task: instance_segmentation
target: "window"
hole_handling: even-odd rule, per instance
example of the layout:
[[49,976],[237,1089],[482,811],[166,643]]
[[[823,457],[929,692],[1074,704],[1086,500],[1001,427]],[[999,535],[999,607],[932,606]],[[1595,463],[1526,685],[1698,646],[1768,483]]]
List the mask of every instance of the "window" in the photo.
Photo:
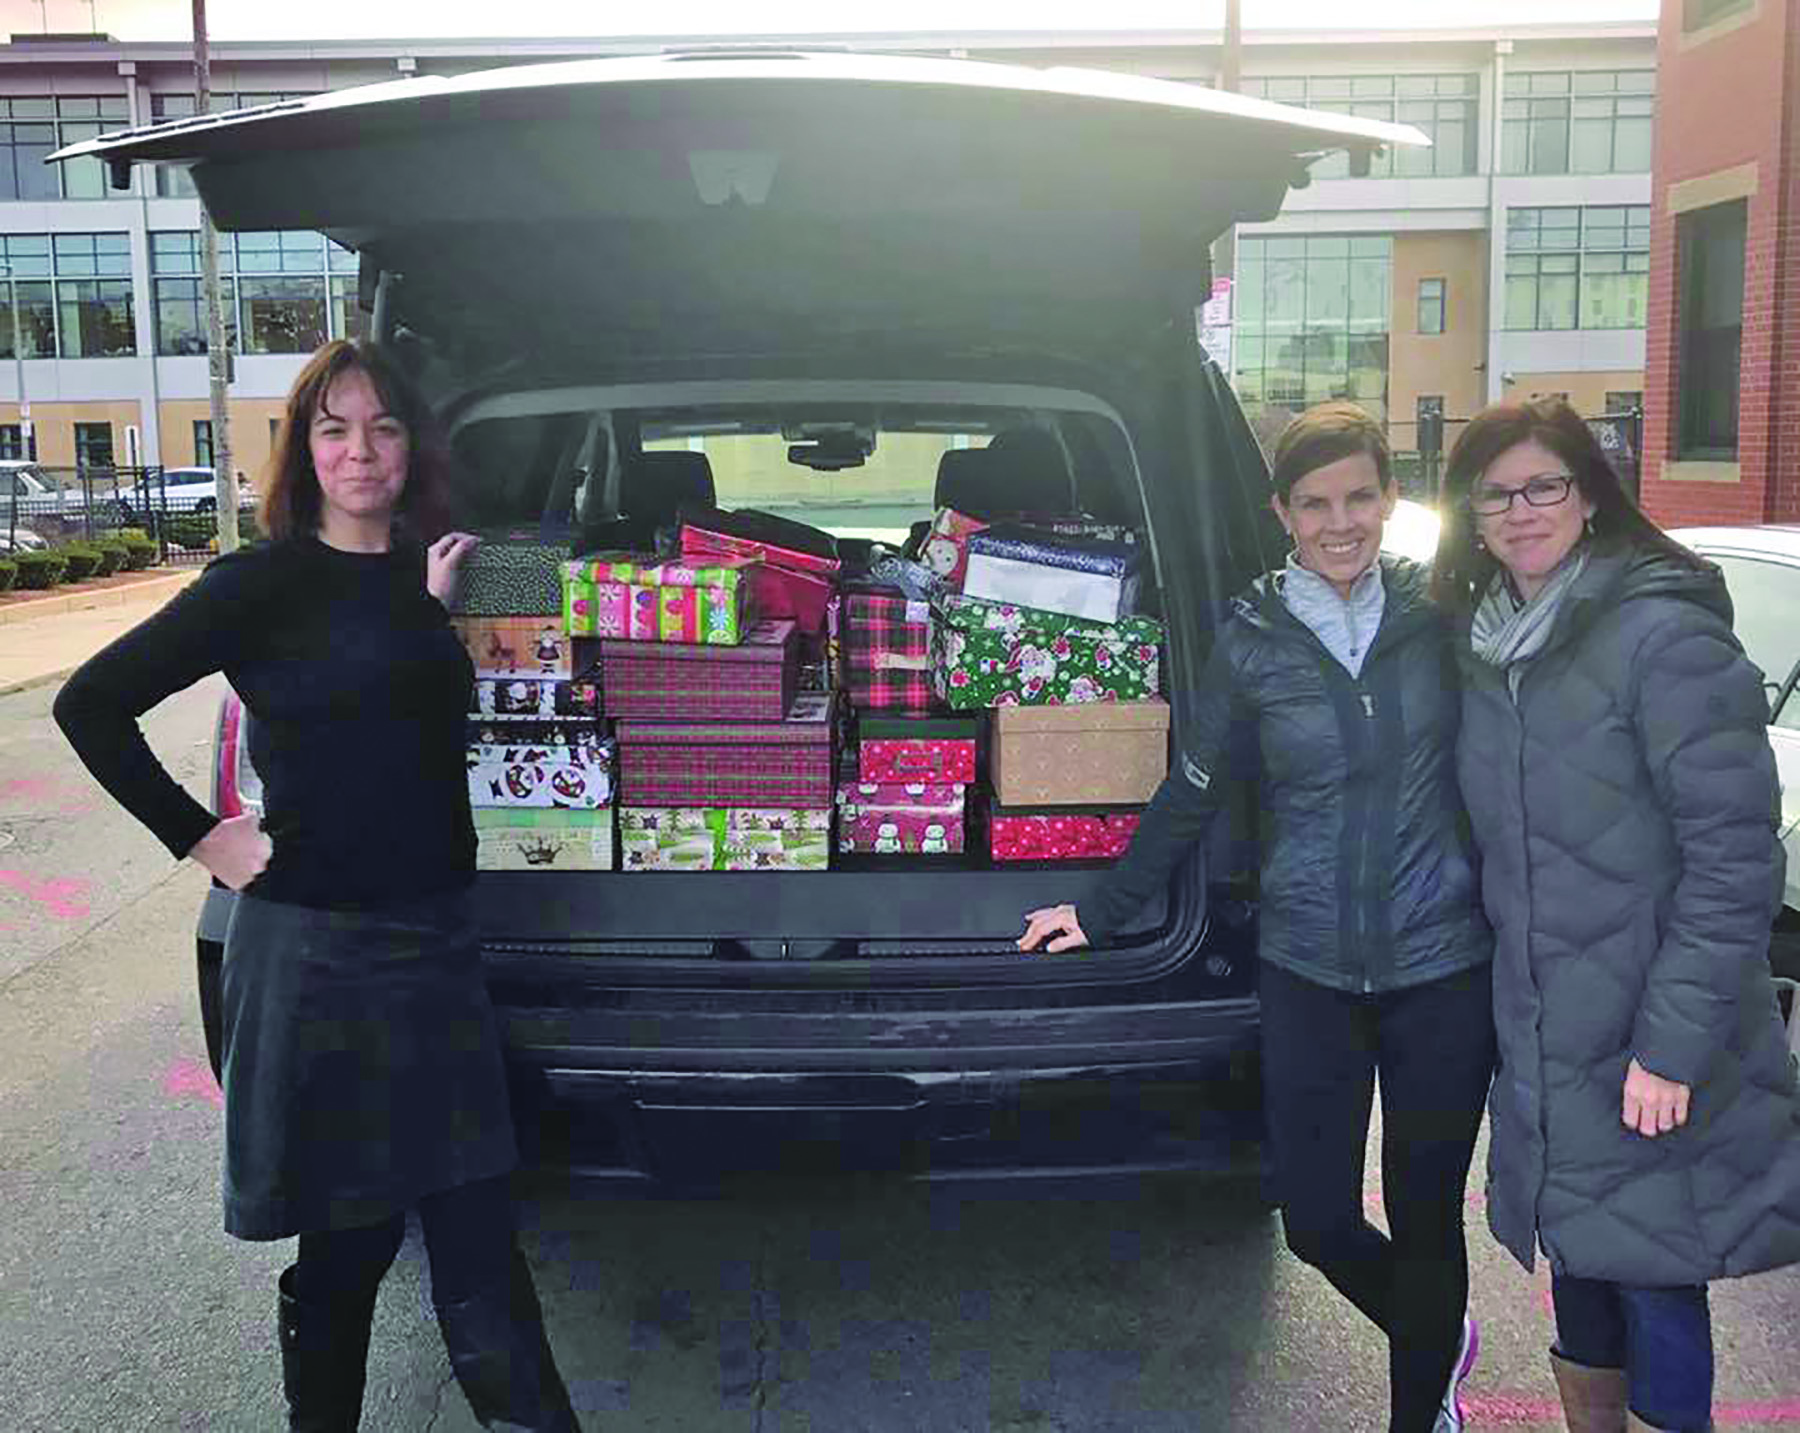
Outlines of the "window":
[[54,150],[129,124],[128,100],[122,95],[97,97],[0,97],[0,200],[34,200],[61,198],[106,198],[108,191],[105,167],[97,158],[85,158],[47,167],[42,160]]
[[110,468],[114,465],[112,428],[110,422],[77,422],[73,424],[77,467],[83,469]]
[[22,460],[30,456],[23,451],[21,424],[15,422],[11,424],[0,424],[0,459]]
[[1638,390],[1606,391],[1604,399],[1604,412],[1609,415],[1626,415],[1641,412],[1643,407],[1643,392]]
[[1646,173],[1650,171],[1655,79],[1653,70],[1624,71],[1522,72],[1509,75],[1503,107],[1501,172],[1513,174],[1610,173]]
[[212,431],[212,424],[210,420],[193,420],[193,433],[194,461],[196,466],[205,467],[213,466],[214,458]]
[[[1780,696],[1800,657],[1800,638],[1796,637],[1793,614],[1800,609],[1800,568],[1752,557],[1710,552],[1706,555],[1721,567],[1734,608],[1734,631],[1751,661],[1761,669],[1771,704]],[[1800,698],[1790,693],[1779,709],[1771,713],[1771,724],[1800,730]]]
[[1445,331],[1446,307],[1446,281],[1440,278],[1422,279],[1419,284],[1418,301],[1417,330],[1420,335],[1442,335]]
[[[1416,126],[1434,141],[1430,149],[1405,148],[1372,158],[1371,177],[1468,175],[1476,173],[1478,78],[1472,74],[1433,75],[1276,77],[1248,77],[1242,81],[1242,92],[1278,102]],[[1341,178],[1349,176],[1348,157],[1341,152],[1317,161],[1310,170],[1316,178]]]
[[308,354],[326,341],[325,280],[321,277],[259,278],[244,276],[237,281],[243,325],[243,351],[250,354]]
[[[331,337],[357,337],[364,331],[365,317],[356,304],[356,255],[308,230],[219,235],[220,273],[236,276],[222,281],[228,340],[237,351],[253,354],[309,353]],[[167,355],[204,354],[207,348],[201,287],[198,235],[196,231],[157,231],[150,235],[158,332],[158,352]]]
[[1690,32],[1706,28],[1722,20],[1752,9],[1753,0],[1684,0],[1682,22],[1683,31]]
[[[128,235],[120,233],[0,236],[0,260],[10,264],[17,283],[19,334],[25,358],[133,356],[136,350]],[[0,357],[13,357],[13,283],[0,280]]]
[[[215,112],[243,109],[305,97],[311,92],[214,92],[210,96],[210,111]],[[195,96],[190,92],[155,93],[151,97],[151,123],[162,123],[191,117],[197,112]],[[160,165],[156,167],[156,193],[163,197],[193,197],[197,192],[186,169],[178,166]]]
[[1678,316],[1679,371],[1678,458],[1731,461],[1737,457],[1738,419],[1747,204],[1742,200],[1697,210],[1679,217],[1677,236],[1679,275]]
[[1644,327],[1648,292],[1649,246],[1649,206],[1597,206],[1585,208],[1510,209],[1507,218],[1503,327],[1509,330],[1627,329]]
[[1238,243],[1233,377],[1241,400],[1253,409],[1266,404],[1298,408],[1331,399],[1358,401],[1379,417],[1386,416],[1392,244],[1388,236],[1312,236],[1240,239]]

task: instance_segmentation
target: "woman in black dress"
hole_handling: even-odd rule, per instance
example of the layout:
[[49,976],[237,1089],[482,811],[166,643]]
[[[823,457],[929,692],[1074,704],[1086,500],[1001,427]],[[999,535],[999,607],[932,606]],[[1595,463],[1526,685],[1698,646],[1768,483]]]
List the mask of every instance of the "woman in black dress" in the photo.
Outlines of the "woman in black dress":
[[[429,1254],[434,1302],[456,1375],[482,1425],[560,1431],[578,1427],[546,1340],[532,1278],[516,1245],[509,1179],[517,1159],[496,1025],[466,904],[476,853],[464,771],[464,725],[473,673],[444,608],[474,538],[442,529],[445,463],[429,410],[410,381],[377,347],[334,341],[313,356],[290,392],[261,513],[271,541],[220,558],[160,612],[95,656],[68,681],[54,704],[57,723],[103,787],[180,858],[191,857],[239,895],[226,944],[221,987],[226,1114],[225,1229],[244,1240],[298,1237],[298,1259],[280,1276],[279,1333],[291,1429],[336,1433],[358,1427],[374,1295],[400,1246],[407,1209],[418,1209]],[[217,819],[173,781],[146,745],[136,719],[167,696],[222,670],[253,715],[251,757],[264,782],[266,815]]]

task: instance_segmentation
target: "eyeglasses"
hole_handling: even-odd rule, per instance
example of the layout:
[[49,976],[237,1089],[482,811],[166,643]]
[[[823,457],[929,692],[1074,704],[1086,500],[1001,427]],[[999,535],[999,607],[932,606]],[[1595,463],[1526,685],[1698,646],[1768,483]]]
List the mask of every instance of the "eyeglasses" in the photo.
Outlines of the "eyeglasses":
[[1480,484],[1472,491],[1468,500],[1468,507],[1476,516],[1489,517],[1504,515],[1511,510],[1514,499],[1522,497],[1528,506],[1541,508],[1559,505],[1569,498],[1574,480],[1571,474],[1546,474],[1531,478],[1522,487],[1512,488]]

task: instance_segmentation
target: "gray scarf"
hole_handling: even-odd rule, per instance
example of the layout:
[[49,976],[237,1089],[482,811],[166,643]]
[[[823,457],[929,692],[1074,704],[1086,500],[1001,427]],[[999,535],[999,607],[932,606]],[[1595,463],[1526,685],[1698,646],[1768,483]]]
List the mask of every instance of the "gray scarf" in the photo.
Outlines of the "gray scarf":
[[1590,546],[1583,541],[1557,567],[1541,589],[1529,601],[1518,598],[1504,570],[1495,572],[1472,617],[1471,640],[1475,656],[1506,671],[1509,688],[1516,700],[1526,665],[1544,649],[1571,589],[1585,569]]

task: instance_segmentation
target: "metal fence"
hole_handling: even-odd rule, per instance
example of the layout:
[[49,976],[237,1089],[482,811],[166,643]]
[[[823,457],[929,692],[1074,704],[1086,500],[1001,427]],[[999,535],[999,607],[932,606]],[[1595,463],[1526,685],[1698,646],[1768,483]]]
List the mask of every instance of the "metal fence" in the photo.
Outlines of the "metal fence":
[[[1403,497],[1434,504],[1441,496],[1444,462],[1469,418],[1446,418],[1434,424],[1408,420],[1391,420],[1388,425],[1396,476]],[[1638,409],[1630,412],[1590,416],[1585,419],[1611,461],[1626,492],[1636,501],[1639,495],[1644,414]]]
[[[175,565],[204,563],[217,552],[216,496],[204,486],[170,481],[161,466],[61,467],[35,463],[22,467],[0,467],[0,546],[12,550],[102,539],[133,528],[157,541],[161,562]],[[240,511],[240,530],[245,539],[251,536],[248,506]]]

